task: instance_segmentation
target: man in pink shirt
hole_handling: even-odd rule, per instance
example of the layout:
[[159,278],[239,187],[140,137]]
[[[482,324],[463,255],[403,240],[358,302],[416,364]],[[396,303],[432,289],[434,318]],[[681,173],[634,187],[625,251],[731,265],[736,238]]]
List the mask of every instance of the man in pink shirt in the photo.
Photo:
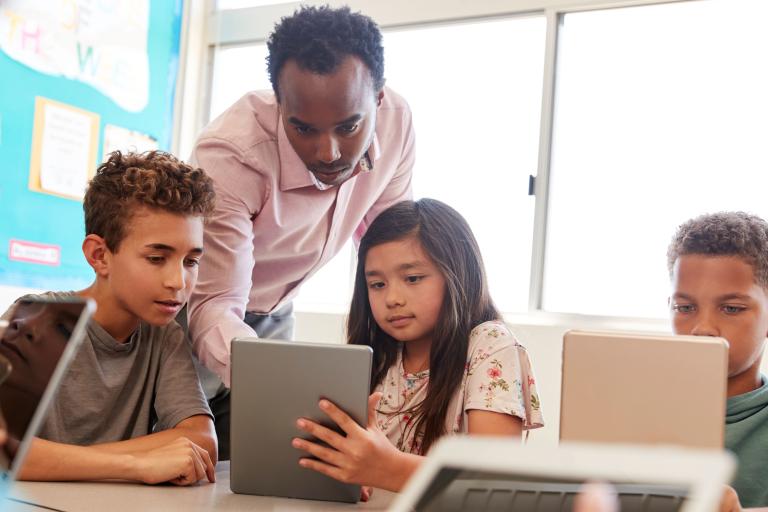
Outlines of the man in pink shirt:
[[291,302],[301,284],[332,258],[352,236],[357,242],[371,221],[388,206],[411,197],[411,181],[414,158],[414,139],[410,111],[404,99],[384,86],[383,51],[379,29],[371,19],[346,8],[303,7],[277,24],[268,42],[268,69],[274,91],[248,93],[204,129],[192,153],[192,164],[204,168],[214,180],[218,205],[205,230],[206,253],[201,263],[197,286],[189,301],[189,330],[196,354],[204,367],[200,372],[216,418],[220,460],[229,459],[229,411],[230,347],[232,338],[242,335],[291,339],[293,324]]

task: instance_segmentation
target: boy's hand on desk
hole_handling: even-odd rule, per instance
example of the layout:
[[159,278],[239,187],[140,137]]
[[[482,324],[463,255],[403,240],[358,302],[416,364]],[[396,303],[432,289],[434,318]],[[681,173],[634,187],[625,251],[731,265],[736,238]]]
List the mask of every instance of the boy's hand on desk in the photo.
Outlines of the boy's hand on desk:
[[345,437],[304,417],[297,421],[298,428],[326,443],[328,447],[299,438],[294,438],[292,444],[295,448],[306,451],[318,459],[303,458],[299,460],[299,464],[306,468],[312,469],[344,483],[351,483],[395,490],[400,486],[392,479],[398,472],[393,466],[401,454],[378,428],[375,421],[376,407],[382,395],[379,391],[369,396],[368,424],[367,428],[361,427],[347,414],[327,400],[320,400],[320,408],[346,433]]
[[742,512],[742,508],[740,504],[740,501],[736,492],[733,488],[729,486],[725,486],[719,509],[720,512]]
[[208,452],[187,438],[179,438],[165,446],[134,455],[136,476],[134,478],[147,484],[154,484],[168,482],[177,485],[191,485],[206,477],[211,482],[215,482],[215,469]]

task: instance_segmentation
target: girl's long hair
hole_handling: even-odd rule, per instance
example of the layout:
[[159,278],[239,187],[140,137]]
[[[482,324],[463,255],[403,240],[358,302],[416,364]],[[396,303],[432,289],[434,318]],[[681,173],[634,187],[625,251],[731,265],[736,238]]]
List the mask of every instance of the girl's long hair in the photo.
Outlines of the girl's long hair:
[[373,350],[372,388],[380,384],[391,366],[395,364],[400,343],[380,329],[373,318],[369,301],[365,267],[367,253],[373,246],[410,237],[418,239],[423,249],[442,273],[445,280],[445,293],[431,345],[429,367],[430,372],[426,399],[408,411],[414,421],[410,423],[416,434],[423,433],[420,452],[425,455],[434,442],[445,433],[447,409],[451,399],[460,386],[466,364],[470,331],[480,323],[501,318],[490,296],[480,250],[468,224],[457,211],[440,201],[425,198],[418,201],[403,201],[392,206],[379,215],[370,226],[360,243],[353,294],[347,328],[348,343],[372,346]]

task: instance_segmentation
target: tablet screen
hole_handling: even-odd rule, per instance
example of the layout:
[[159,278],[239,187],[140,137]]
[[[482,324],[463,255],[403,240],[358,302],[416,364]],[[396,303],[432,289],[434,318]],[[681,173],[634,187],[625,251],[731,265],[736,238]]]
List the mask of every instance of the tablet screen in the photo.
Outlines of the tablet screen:
[[4,328],[0,340],[0,373],[4,378],[0,387],[0,414],[7,432],[7,440],[0,453],[0,471],[7,472],[12,465],[20,444],[24,438],[57,366],[69,342],[76,325],[85,307],[85,302],[62,302],[38,300],[19,300],[3,319]]

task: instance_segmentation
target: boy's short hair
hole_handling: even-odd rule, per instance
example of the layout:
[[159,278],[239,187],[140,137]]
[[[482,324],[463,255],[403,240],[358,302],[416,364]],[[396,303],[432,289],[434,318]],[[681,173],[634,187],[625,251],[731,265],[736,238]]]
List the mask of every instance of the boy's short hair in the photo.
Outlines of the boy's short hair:
[[207,217],[213,212],[215,196],[212,179],[202,170],[186,164],[170,154],[162,151],[152,151],[140,153],[113,151],[108,159],[97,168],[96,174],[90,182],[84,198],[85,227],[86,235],[95,234],[103,238],[110,251],[115,252],[126,235],[126,227],[137,208],[143,206],[153,209],[184,215]]
[[675,261],[682,255],[732,256],[738,257],[752,266],[756,283],[768,290],[768,222],[757,216],[743,212],[719,212],[699,216],[682,224],[673,238],[667,252],[668,269],[671,277]]

